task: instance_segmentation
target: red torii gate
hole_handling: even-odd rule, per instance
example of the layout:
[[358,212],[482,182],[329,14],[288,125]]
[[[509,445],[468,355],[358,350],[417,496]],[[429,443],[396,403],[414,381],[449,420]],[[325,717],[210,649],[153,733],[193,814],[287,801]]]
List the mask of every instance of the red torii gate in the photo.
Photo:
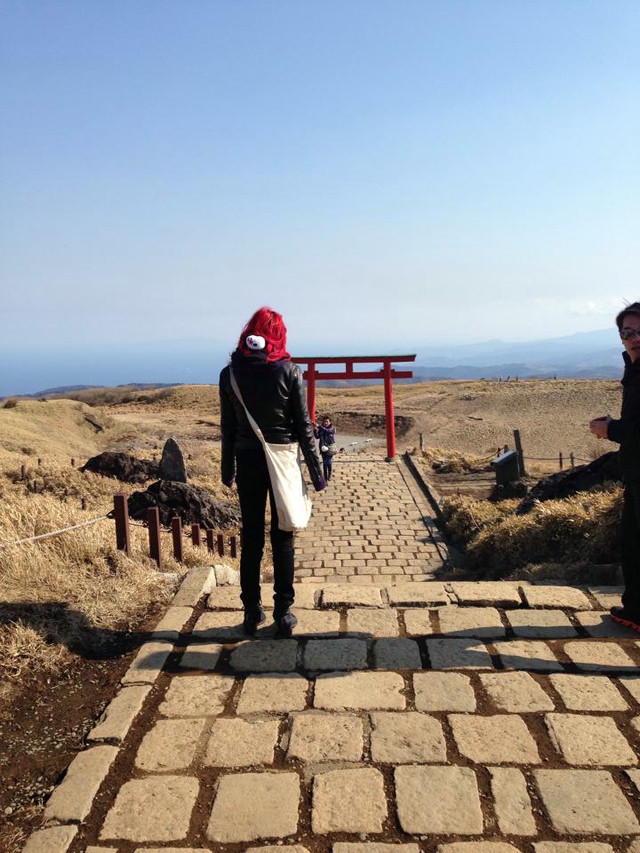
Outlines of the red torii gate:
[[[312,422],[315,422],[315,397],[317,380],[358,379],[384,379],[385,410],[387,441],[387,461],[395,459],[395,429],[392,384],[392,378],[402,379],[414,377],[411,370],[397,370],[391,367],[392,362],[414,362],[417,355],[413,355],[316,357],[295,357],[291,359],[297,364],[307,364],[307,369],[303,371],[303,377],[307,382],[307,400]],[[316,364],[337,364],[345,364],[344,372],[333,372],[319,373],[316,369]],[[382,363],[382,369],[355,372],[353,366],[358,363]]]

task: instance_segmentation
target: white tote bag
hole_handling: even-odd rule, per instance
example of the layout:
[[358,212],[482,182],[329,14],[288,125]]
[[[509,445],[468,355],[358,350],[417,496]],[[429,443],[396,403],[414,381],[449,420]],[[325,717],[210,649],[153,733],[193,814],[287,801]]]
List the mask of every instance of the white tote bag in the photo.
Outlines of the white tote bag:
[[270,443],[266,441],[260,428],[247,409],[239,389],[232,369],[230,367],[230,377],[232,389],[244,408],[250,424],[263,446],[276,506],[278,519],[278,529],[285,531],[293,531],[303,529],[307,526],[311,513],[312,505],[302,472],[300,447],[297,442],[286,444]]

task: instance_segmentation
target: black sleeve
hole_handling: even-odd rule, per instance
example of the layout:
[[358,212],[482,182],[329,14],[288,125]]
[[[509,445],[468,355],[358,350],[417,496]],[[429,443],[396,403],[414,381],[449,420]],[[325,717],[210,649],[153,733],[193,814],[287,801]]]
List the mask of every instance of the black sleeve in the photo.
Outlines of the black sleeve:
[[229,378],[229,368],[225,367],[220,375],[219,386],[221,421],[221,479],[227,485],[235,478],[235,463],[234,448],[237,425],[235,411],[230,395],[232,391]]
[[314,433],[309,414],[303,386],[302,375],[297,365],[292,365],[292,384],[290,397],[292,418],[294,431],[309,471],[312,482],[316,487],[323,479],[321,463],[314,439]]

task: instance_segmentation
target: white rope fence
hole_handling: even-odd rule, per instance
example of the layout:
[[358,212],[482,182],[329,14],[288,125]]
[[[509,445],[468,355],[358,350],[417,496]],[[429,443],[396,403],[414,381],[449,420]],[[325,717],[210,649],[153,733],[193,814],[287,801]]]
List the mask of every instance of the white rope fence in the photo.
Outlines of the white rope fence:
[[82,528],[113,517],[112,512],[78,524],[54,531],[39,535],[9,542],[0,543],[0,549],[20,545],[45,539]]

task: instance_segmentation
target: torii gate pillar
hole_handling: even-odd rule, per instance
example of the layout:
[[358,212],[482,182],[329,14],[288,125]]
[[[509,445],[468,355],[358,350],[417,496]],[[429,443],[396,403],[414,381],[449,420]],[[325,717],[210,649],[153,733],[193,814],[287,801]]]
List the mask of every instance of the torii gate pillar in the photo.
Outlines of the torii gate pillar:
[[[384,383],[387,448],[387,461],[393,461],[396,453],[394,412],[392,382],[392,378],[413,378],[413,372],[409,370],[400,371],[392,368],[392,362],[414,362],[416,355],[385,356],[308,357],[296,357],[292,359],[295,363],[307,365],[307,369],[303,371],[303,378],[307,380],[307,401],[312,422],[315,422],[316,415],[315,402],[316,380],[357,379],[382,379]],[[315,366],[320,363],[345,364],[344,372],[318,373]],[[357,363],[373,363],[382,363],[382,369],[354,372],[353,365]]]

